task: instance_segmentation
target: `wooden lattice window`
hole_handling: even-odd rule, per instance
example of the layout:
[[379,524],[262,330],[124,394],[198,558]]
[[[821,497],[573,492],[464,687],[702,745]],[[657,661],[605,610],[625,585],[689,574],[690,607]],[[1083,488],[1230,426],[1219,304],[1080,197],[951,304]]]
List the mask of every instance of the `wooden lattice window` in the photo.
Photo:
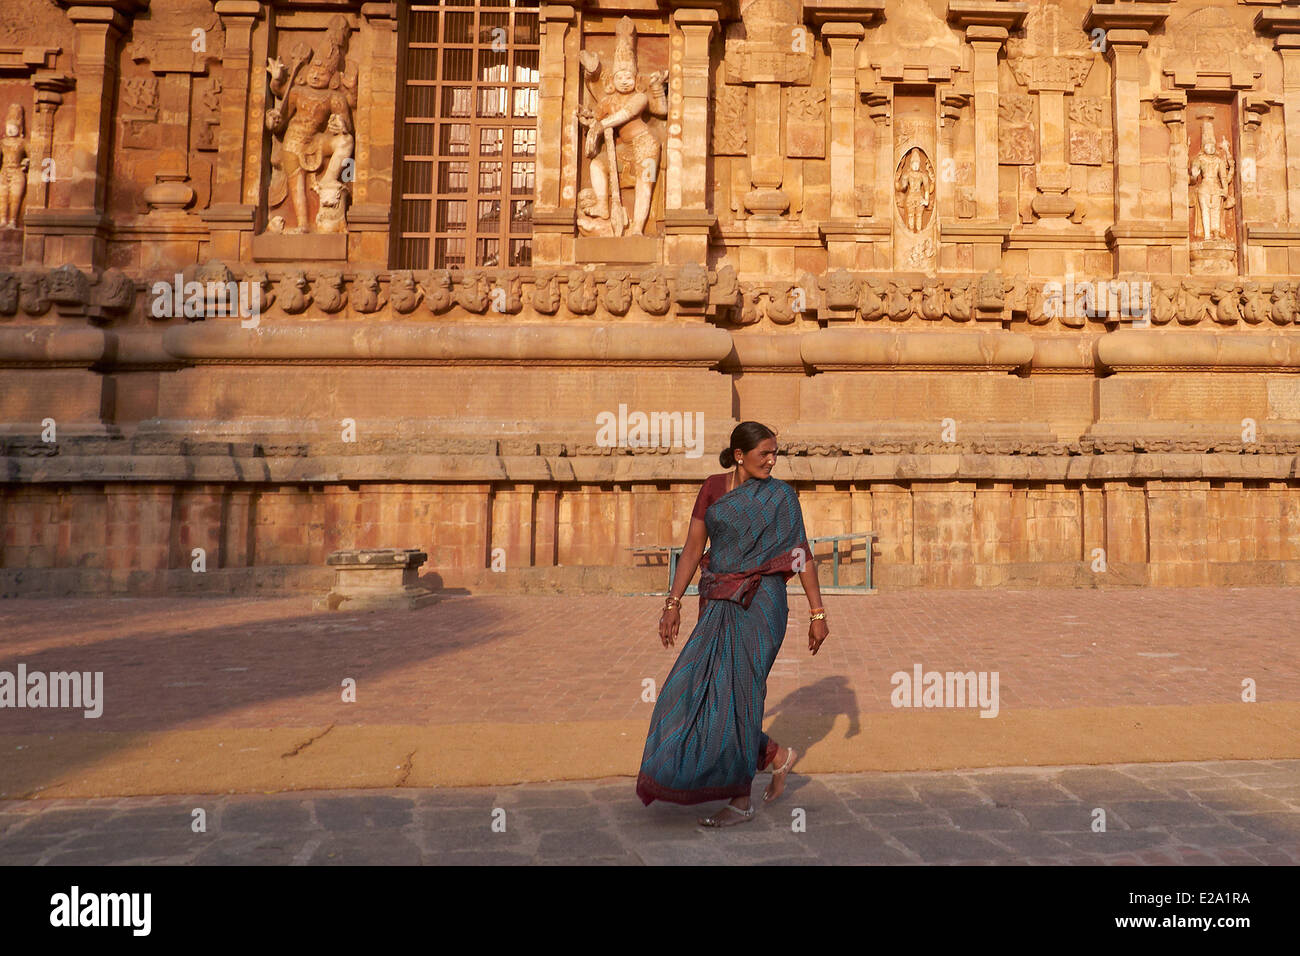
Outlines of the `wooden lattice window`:
[[404,24],[403,65],[403,111],[399,131],[401,154],[392,262],[394,268],[437,269],[531,265],[531,239],[536,155],[539,64],[538,0],[445,0],[436,4],[411,4]]

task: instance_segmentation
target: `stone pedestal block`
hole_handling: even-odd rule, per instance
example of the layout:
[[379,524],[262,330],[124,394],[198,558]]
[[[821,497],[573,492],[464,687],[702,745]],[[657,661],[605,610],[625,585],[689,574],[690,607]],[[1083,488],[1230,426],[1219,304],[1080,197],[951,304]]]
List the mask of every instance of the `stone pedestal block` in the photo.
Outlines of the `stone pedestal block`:
[[314,603],[315,610],[386,610],[402,608],[415,609],[436,602],[437,595],[418,584],[417,570],[428,558],[427,553],[414,549],[355,549],[332,552],[326,562],[336,570],[335,584],[328,594]]

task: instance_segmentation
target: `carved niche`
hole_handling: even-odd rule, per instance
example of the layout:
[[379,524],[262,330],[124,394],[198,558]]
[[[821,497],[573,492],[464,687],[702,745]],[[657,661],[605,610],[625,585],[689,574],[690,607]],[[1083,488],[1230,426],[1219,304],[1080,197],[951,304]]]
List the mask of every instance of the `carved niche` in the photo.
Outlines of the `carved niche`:
[[[351,29],[343,15],[335,15],[312,49],[303,40],[294,45],[289,65],[273,56],[267,64],[274,105],[265,113],[265,125],[272,138],[271,161],[272,171],[267,204],[284,218],[286,234],[342,232],[351,186],[357,177],[352,162],[354,150],[354,114],[357,103],[357,71],[347,60]],[[313,215],[310,197],[317,196]]]

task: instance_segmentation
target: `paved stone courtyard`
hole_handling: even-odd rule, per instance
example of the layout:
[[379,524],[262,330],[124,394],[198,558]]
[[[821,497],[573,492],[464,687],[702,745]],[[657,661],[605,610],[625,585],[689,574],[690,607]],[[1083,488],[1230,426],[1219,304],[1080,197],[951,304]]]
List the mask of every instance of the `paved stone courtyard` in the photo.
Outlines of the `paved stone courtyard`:
[[[784,796],[750,823],[717,832],[700,829],[693,821],[713,803],[699,808],[639,804],[629,778],[490,788],[307,792],[269,795],[177,796],[107,800],[0,801],[0,865],[179,864],[722,864],[1192,864],[1215,865],[1300,864],[1300,760],[1185,763],[927,773],[792,775]],[[206,833],[193,832],[194,809],[205,810]],[[1097,808],[1105,811],[1105,832],[1092,830]],[[756,798],[767,775],[756,780]]]

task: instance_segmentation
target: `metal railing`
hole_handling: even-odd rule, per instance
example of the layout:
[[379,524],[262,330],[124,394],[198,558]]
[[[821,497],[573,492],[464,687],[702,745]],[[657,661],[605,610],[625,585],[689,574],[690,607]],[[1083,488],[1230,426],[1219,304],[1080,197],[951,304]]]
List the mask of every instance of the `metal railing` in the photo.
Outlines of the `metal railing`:
[[[845,534],[809,538],[808,542],[813,551],[813,562],[817,561],[817,544],[824,542],[831,542],[832,580],[830,584],[821,589],[826,593],[865,593],[873,591],[872,572],[874,544],[878,536],[873,532],[854,532]],[[840,585],[841,542],[850,542],[844,547],[846,559],[852,555],[854,544],[859,541],[865,542],[864,566],[865,570],[865,583],[858,585]],[[668,589],[676,577],[677,564],[685,547],[677,545],[652,545],[628,548],[634,556],[668,555]],[[687,595],[698,595],[698,586],[693,583],[685,590]]]

